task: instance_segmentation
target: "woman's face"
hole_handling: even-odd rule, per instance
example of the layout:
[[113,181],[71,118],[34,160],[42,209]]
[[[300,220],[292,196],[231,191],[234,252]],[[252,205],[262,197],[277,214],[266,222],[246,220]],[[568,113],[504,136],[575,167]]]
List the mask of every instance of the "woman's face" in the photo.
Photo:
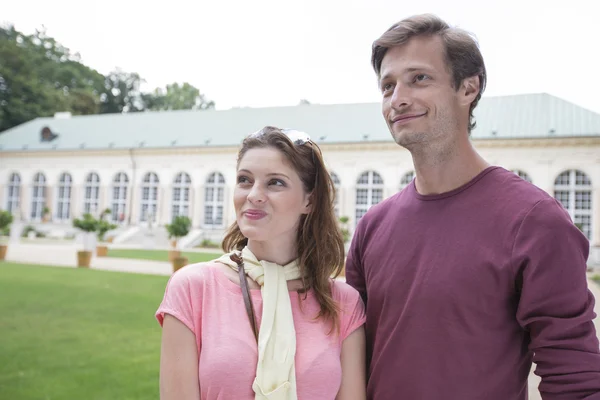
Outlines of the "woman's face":
[[286,240],[295,241],[299,223],[300,217],[310,211],[309,196],[297,172],[287,161],[283,153],[272,147],[250,149],[245,153],[238,166],[236,184],[234,192],[234,204],[237,223],[243,235],[251,241],[279,241]]

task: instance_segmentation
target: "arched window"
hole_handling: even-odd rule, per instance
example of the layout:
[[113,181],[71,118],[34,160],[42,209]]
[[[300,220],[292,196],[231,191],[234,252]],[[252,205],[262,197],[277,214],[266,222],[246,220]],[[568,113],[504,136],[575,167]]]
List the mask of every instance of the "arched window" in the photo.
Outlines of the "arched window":
[[84,213],[96,214],[101,210],[98,210],[99,204],[99,199],[100,179],[98,174],[93,172],[88,174],[85,185],[84,204]]
[[414,171],[410,171],[402,176],[400,183],[400,190],[404,189],[407,186],[411,183],[415,176],[415,172]]
[[46,205],[46,179],[43,173],[39,172],[34,177],[32,191],[32,196],[31,219],[34,221],[40,221],[43,216],[43,211]]
[[8,188],[6,209],[9,213],[13,214],[17,214],[19,211],[20,198],[21,190],[21,179],[19,173],[12,173],[9,180]]
[[144,222],[148,221],[153,222],[156,220],[159,182],[157,174],[149,171],[144,177],[141,189],[142,193],[140,205],[140,221]]
[[129,181],[128,177],[125,173],[121,172],[114,177],[112,184],[111,218],[113,222],[121,222],[125,221],[125,215],[127,208],[128,183]]
[[72,191],[72,179],[71,175],[67,173],[62,173],[59,179],[57,202],[56,216],[57,220],[62,221],[68,220],[70,217],[71,193]]
[[357,181],[356,196],[355,223],[356,225],[360,219],[367,212],[369,208],[383,200],[384,181],[378,173],[373,171],[367,171],[362,174]]
[[219,227],[223,225],[223,210],[224,200],[225,180],[223,174],[216,172],[210,175],[206,181],[205,190],[204,220],[204,224],[208,226]]
[[580,228],[587,238],[591,240],[592,230],[592,184],[588,176],[583,172],[576,170],[570,170],[562,173],[556,178],[554,186],[554,196],[563,206],[569,213],[574,223]]
[[177,175],[174,182],[173,186],[172,199],[172,219],[178,216],[190,216],[189,214],[190,196],[191,180],[190,176],[186,173],[181,172]]

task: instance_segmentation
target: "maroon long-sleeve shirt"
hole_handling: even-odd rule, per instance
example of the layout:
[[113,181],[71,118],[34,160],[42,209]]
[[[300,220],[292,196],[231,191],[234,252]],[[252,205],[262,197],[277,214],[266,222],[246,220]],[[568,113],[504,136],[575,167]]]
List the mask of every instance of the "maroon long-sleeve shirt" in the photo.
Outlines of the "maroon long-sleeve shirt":
[[372,208],[359,222],[347,260],[347,281],[359,291],[366,303],[369,369],[368,398],[378,400],[521,400],[527,399],[527,380],[533,360],[537,365],[535,373],[542,377],[540,390],[544,399],[600,399],[600,352],[594,325],[594,299],[588,288],[585,274],[589,243],[556,199],[501,167],[489,167],[467,184],[448,193],[425,196],[418,194],[413,183],[399,193]]

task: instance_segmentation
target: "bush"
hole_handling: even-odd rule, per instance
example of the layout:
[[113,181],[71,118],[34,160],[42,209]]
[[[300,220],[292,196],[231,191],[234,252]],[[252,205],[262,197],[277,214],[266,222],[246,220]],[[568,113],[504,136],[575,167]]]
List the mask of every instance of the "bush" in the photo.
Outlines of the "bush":
[[84,214],[82,219],[77,218],[73,220],[73,226],[85,232],[95,232],[97,228],[98,222],[90,213]]
[[189,234],[191,227],[191,220],[186,216],[178,216],[174,218],[172,223],[165,226],[168,232],[169,238],[178,238],[187,236]]
[[109,231],[116,228],[118,226],[105,220],[99,220],[98,222],[97,220],[97,225],[96,229],[97,235],[99,241],[103,241],[104,239],[104,235]]
[[36,230],[32,225],[28,225],[26,226],[25,226],[22,232],[21,236],[23,237],[27,237],[30,231],[31,232],[36,232]]
[[11,213],[7,211],[3,210],[0,210],[0,233],[9,232],[10,226],[13,221],[13,217]]
[[349,218],[346,216],[343,216],[339,217],[340,228],[342,235],[344,243],[347,243],[350,239],[350,231],[347,224],[348,224]]
[[199,247],[206,248],[219,248],[220,246],[220,244],[212,241],[209,239],[203,239],[199,246]]

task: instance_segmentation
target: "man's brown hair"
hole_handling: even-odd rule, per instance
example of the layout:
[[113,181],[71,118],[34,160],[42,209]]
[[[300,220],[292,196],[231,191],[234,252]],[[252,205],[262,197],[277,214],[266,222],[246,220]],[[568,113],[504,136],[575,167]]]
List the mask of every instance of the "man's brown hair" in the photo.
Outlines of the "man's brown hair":
[[389,49],[407,43],[411,38],[419,36],[438,36],[442,39],[445,49],[445,57],[447,66],[452,76],[454,88],[458,90],[464,79],[478,75],[480,87],[478,94],[471,104],[469,112],[469,134],[476,125],[473,115],[473,111],[477,105],[485,88],[487,78],[485,64],[476,39],[466,31],[453,27],[437,16],[430,14],[423,14],[407,18],[393,25],[379,38],[373,42],[371,62],[376,74],[380,79],[382,60]]

